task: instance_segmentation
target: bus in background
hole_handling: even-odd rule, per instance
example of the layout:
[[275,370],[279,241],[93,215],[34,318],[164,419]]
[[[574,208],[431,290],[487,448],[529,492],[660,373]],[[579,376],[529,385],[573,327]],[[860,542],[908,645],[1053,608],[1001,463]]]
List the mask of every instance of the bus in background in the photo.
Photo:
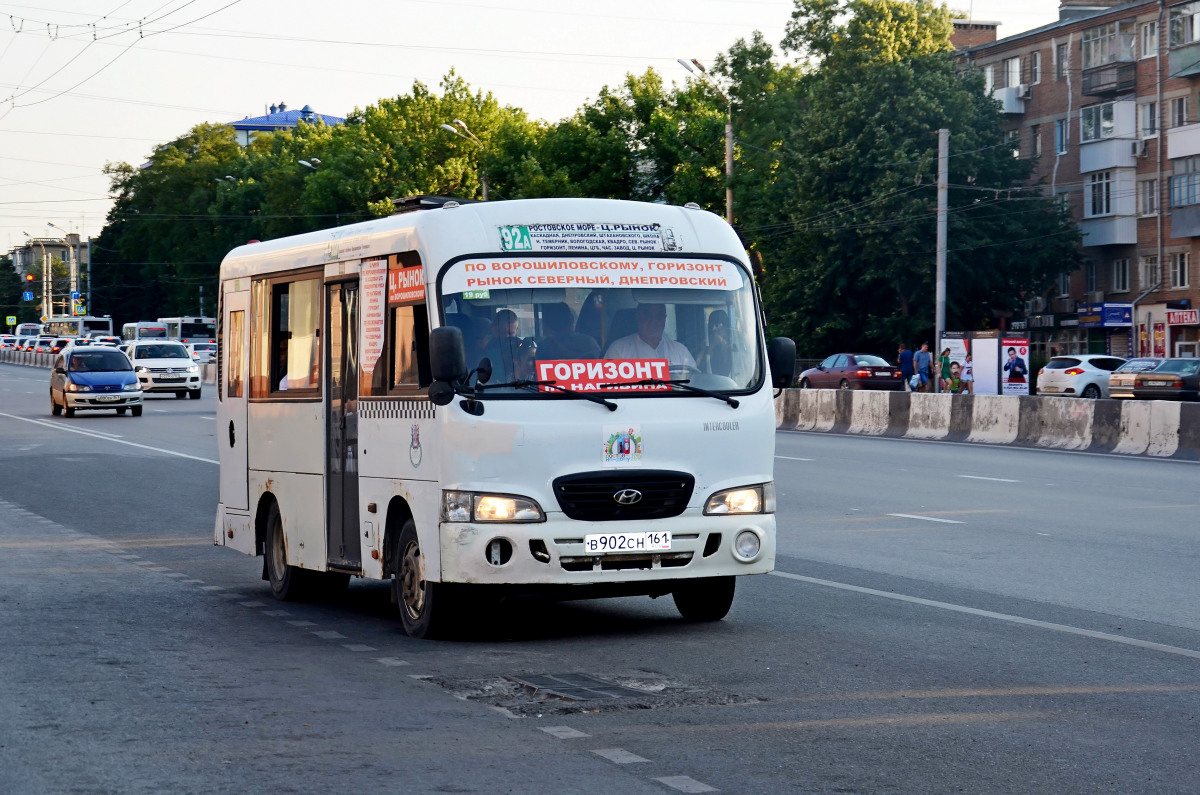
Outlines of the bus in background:
[[184,344],[208,342],[216,343],[216,322],[214,317],[196,317],[179,317],[159,318],[157,323],[165,325],[168,338],[177,340]]
[[156,321],[138,321],[124,324],[122,328],[122,339],[127,342],[145,339],[168,339],[167,328],[163,323]]
[[77,316],[79,317],[53,317],[48,319],[45,325],[45,333],[61,337],[72,337],[112,336],[112,317]]
[[32,322],[18,323],[13,332],[17,338],[32,337],[37,337],[41,335],[43,329],[42,324]]
[[335,229],[242,246],[227,254],[220,268],[217,420],[220,466],[214,544],[264,558],[263,575],[277,600],[300,599],[315,589],[344,587],[351,576],[390,581],[404,630],[412,637],[436,636],[458,615],[528,592],[559,599],[670,595],[687,621],[720,621],[733,603],[736,576],[771,572],[776,554],[773,391],[789,385],[796,345],[784,337],[768,340],[746,249],[726,221],[701,209],[596,199],[537,199],[463,204],[454,201]]

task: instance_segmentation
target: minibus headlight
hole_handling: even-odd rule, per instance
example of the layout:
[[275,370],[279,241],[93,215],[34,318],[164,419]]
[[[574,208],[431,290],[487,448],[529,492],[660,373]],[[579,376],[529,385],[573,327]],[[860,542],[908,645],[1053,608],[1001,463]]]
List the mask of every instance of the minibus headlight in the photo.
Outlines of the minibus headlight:
[[773,482],[767,483],[725,490],[714,494],[707,501],[704,511],[704,515],[727,515],[775,513],[775,491]]
[[450,522],[497,522],[520,523],[545,521],[545,516],[539,505],[531,499],[510,495],[500,495],[455,491],[444,491],[443,495],[442,520]]

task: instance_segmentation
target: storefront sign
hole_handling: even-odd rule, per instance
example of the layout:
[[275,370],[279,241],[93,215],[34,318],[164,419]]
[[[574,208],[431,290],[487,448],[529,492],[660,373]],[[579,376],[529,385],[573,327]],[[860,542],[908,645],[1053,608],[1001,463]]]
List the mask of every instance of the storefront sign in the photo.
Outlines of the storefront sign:
[[1078,310],[1078,327],[1083,328],[1132,327],[1132,305],[1127,303],[1090,303],[1088,304],[1080,304]]
[[1189,310],[1168,310],[1166,314],[1168,325],[1195,325],[1200,324],[1200,310],[1194,309]]

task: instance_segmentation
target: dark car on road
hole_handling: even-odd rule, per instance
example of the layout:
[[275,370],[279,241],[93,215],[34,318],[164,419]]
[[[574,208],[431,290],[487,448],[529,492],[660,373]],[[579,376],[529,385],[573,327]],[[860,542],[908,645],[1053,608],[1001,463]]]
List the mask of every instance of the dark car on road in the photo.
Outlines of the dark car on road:
[[904,386],[900,369],[878,355],[858,353],[833,354],[813,368],[803,371],[799,377],[800,388],[824,388],[890,390],[902,390]]
[[1132,383],[1128,383],[1130,376],[1125,374],[1120,385],[1110,385],[1110,395],[1115,398],[1122,398],[1200,401],[1200,358],[1167,358],[1152,370],[1132,374]]

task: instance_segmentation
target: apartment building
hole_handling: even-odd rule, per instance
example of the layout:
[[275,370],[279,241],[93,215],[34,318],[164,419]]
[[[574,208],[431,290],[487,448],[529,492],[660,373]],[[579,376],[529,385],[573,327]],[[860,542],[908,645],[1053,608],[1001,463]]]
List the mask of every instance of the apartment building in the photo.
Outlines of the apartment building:
[[983,74],[988,92],[1001,103],[1014,156],[1036,159],[1033,181],[1069,205],[1082,233],[1083,267],[1062,277],[1054,289],[1028,303],[1026,323],[1036,359],[1058,353],[1106,352],[1116,355],[1200,356],[1200,103],[1200,0],[1163,4],[1150,0],[1117,4],[1107,0],[1063,1],[1058,22],[1002,39],[986,41],[989,23],[956,20],[955,41],[962,64]]

